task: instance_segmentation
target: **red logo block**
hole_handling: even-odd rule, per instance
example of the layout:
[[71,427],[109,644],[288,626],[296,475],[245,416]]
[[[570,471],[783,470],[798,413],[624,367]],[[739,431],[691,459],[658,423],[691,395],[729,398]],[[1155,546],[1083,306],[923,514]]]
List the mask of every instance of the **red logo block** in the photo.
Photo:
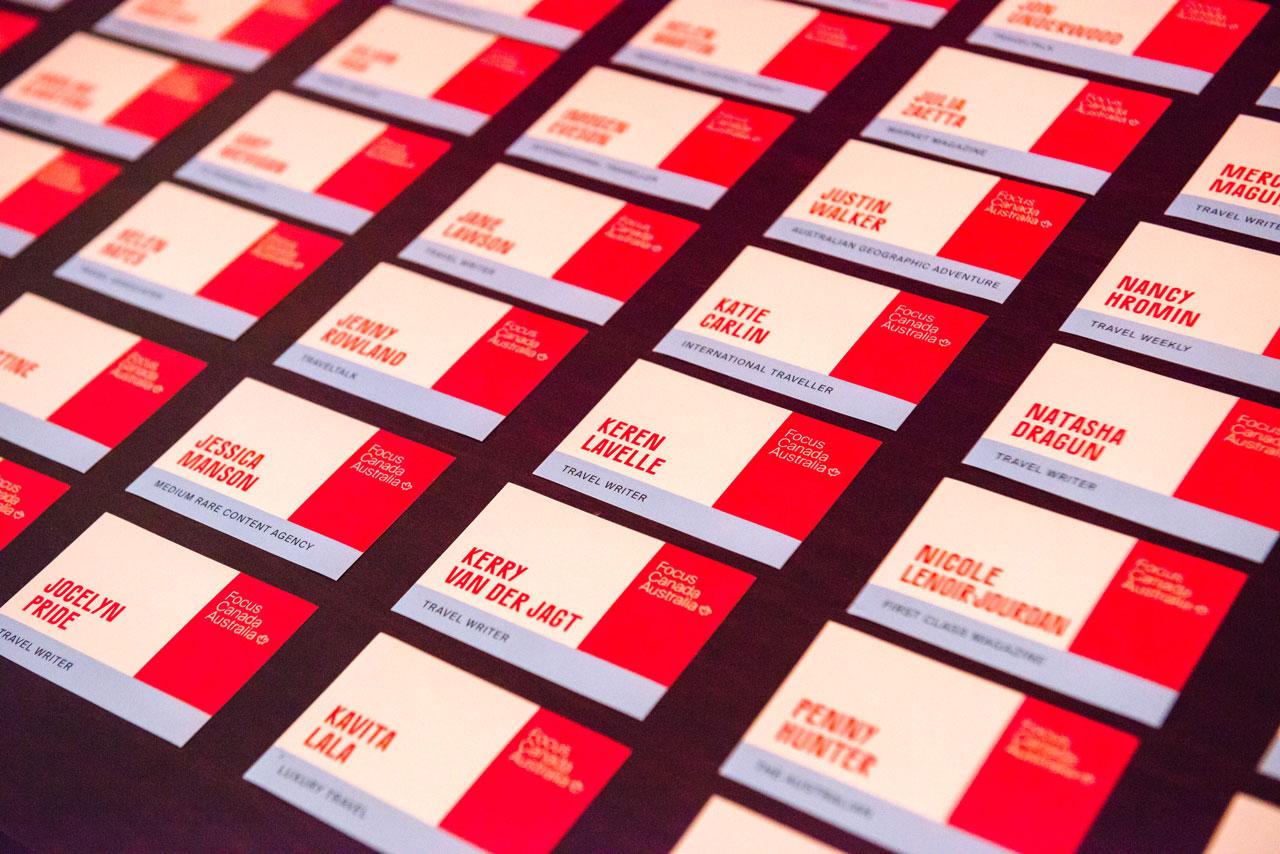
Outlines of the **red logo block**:
[[689,176],[723,187],[731,187],[792,123],[793,118],[779,112],[730,101],[722,101],[659,165],[659,169]]
[[1069,648],[1071,652],[1098,661],[1180,691],[1245,582],[1245,575],[1220,565],[1139,540],[1128,555]]
[[1240,399],[1228,414],[1174,492],[1174,497],[1217,510],[1258,524],[1272,530],[1280,530],[1280,426],[1280,410]]
[[440,828],[493,854],[524,854],[550,851],[609,781],[629,755],[629,749],[593,731],[541,708],[517,733],[442,820]]
[[801,540],[809,534],[879,446],[877,440],[792,412],[713,505],[717,509]]
[[313,613],[314,605],[242,573],[220,591],[163,647],[138,672],[134,677],[209,714],[215,714]]
[[289,521],[338,541],[363,552],[422,494],[453,460],[450,455],[380,429],[354,453],[289,517]]
[[[583,329],[518,308],[512,308],[453,364],[432,387],[436,391],[470,402],[503,415],[509,414],[568,353],[586,333]],[[531,350],[528,342],[536,342],[536,350]]]
[[615,664],[669,687],[725,619],[754,580],[754,576],[665,543],[582,641],[578,650]]
[[950,817],[949,824],[1024,854],[1068,854],[1074,852],[1124,770],[1138,742],[1135,737],[1027,697],[1014,716]]
[[147,340],[140,340],[48,417],[48,421],[112,448],[121,442],[188,383],[206,364],[202,361]]

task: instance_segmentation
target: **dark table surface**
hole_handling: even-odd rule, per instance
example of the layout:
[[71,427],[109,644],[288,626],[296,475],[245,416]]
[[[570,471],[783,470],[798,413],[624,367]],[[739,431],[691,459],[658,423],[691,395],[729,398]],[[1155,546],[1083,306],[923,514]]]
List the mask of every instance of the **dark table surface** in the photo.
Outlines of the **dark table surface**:
[[[796,123],[711,212],[699,212],[573,176],[565,180],[700,221],[703,228],[604,328],[595,328],[537,390],[482,444],[272,367],[272,361],[377,262],[389,260],[497,159],[514,139],[585,71],[609,58],[662,4],[659,0],[626,0],[496,119],[469,140],[430,130],[456,144],[441,161],[342,247],[324,267],[237,342],[225,341],[53,278],[55,268],[269,91],[283,88],[380,5],[376,0],[346,0],[255,74],[248,74],[15,260],[0,265],[0,306],[29,290],[205,360],[209,366],[167,406],[84,476],[0,441],[0,455],[71,483],[70,491],[0,556],[0,602],[8,598],[102,513],[108,511],[316,603],[319,609],[287,645],[181,750],[11,664],[0,662],[0,844],[41,850],[356,850],[357,843],[242,780],[240,776],[378,631],[391,634],[630,746],[633,755],[564,839],[560,851],[667,851],[711,794],[723,794],[843,849],[876,850],[873,846],[717,776],[717,768],[824,622],[836,620],[1138,735],[1142,744],[1085,842],[1083,851],[1190,852],[1202,849],[1232,794],[1242,790],[1280,803],[1280,784],[1255,774],[1256,763],[1280,723],[1280,553],[1255,566],[961,465],[963,455],[1053,341],[1278,407],[1280,395],[1063,335],[1057,328],[1138,221],[1152,221],[1271,252],[1278,245],[1163,217],[1163,210],[1238,113],[1268,114],[1252,105],[1280,65],[1280,10],[1273,10],[1199,97],[1181,93],[1144,142],[1081,212],[1008,301],[998,305],[830,260],[760,238],[766,227],[847,139],[853,138],[939,44],[961,45],[995,0],[962,0],[934,31],[898,26],[829,99]],[[896,433],[842,418],[660,356],[655,361],[879,438],[885,444],[781,572],[613,509],[531,476],[535,467],[635,359],[643,357],[742,248],[750,243],[980,311],[991,317],[906,424]],[[1235,566],[1251,577],[1165,725],[1155,731],[845,615],[845,608],[940,479],[955,477],[1094,523]],[[638,722],[400,617],[389,608],[506,482],[513,482],[749,571],[760,579],[646,721]],[[457,455],[457,461],[337,583],[124,493],[125,487],[246,375]],[[42,27],[0,60],[0,86],[75,30],[87,29],[114,3],[79,0],[60,13],[42,15]]]

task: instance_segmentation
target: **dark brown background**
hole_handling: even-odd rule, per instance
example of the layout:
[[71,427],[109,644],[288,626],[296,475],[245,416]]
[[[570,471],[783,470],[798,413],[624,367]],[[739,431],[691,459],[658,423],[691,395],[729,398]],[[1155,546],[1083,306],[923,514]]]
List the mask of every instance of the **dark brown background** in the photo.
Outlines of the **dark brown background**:
[[[1238,112],[1268,114],[1252,105],[1280,64],[1280,13],[1273,10],[1200,97],[1180,93],[1159,124],[1002,306],[826,259],[759,238],[763,231],[839,147],[856,135],[938,44],[961,45],[995,0],[962,0],[934,31],[899,26],[818,110],[800,119],[711,213],[696,211],[575,177],[569,181],[699,221],[702,230],[609,324],[594,330],[508,420],[481,444],[274,368],[271,362],[376,263],[392,258],[591,65],[602,64],[663,4],[658,0],[627,0],[501,115],[470,140],[430,130],[456,143],[450,153],[352,239],[313,277],[238,341],[229,343],[53,278],[55,268],[269,91],[284,87],[379,5],[375,0],[347,0],[255,74],[246,76],[21,256],[0,266],[0,306],[29,290],[206,360],[210,365],[164,409],[84,476],[1,441],[0,454],[71,483],[71,491],[0,556],[0,602],[8,598],[103,512],[111,512],[319,604],[313,619],[181,750],[17,667],[0,661],[0,848],[64,849],[355,849],[353,841],[242,780],[241,774],[374,635],[383,630],[628,745],[634,754],[565,838],[561,851],[657,852],[670,848],[710,794],[721,793],[846,850],[875,847],[719,777],[716,769],[825,620],[835,619],[1133,733],[1142,745],[1085,842],[1084,851],[1199,852],[1233,793],[1242,790],[1280,802],[1280,784],[1255,775],[1254,767],[1280,720],[1280,672],[1273,660],[1280,641],[1280,553],[1257,567],[960,465],[962,457],[1051,342],[1060,342],[1276,406],[1280,396],[1062,335],[1055,330],[1137,222],[1148,220],[1270,251],[1278,245],[1162,217],[1166,206]],[[987,313],[992,317],[896,435],[657,356],[655,361],[880,438],[885,444],[781,572],[586,499],[531,475],[532,470],[636,358],[643,357],[748,242]],[[942,476],[953,477],[1240,568],[1251,578],[1164,727],[1151,730],[842,614],[845,608]],[[391,613],[390,606],[508,480],[755,573],[760,580],[646,721],[635,721]],[[245,375],[453,453],[458,460],[340,581],[334,582],[124,493],[124,488]],[[86,29],[114,3],[77,0],[2,58],[0,85],[76,29]]]

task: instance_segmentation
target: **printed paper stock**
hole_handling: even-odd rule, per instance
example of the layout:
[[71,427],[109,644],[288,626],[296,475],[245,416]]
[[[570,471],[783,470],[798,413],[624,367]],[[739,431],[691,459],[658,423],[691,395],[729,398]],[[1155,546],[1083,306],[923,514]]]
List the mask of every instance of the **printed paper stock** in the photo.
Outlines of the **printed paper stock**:
[[449,148],[447,143],[285,93],[273,91],[207,146],[176,173],[179,178],[240,199],[347,234],[354,233],[436,161]]
[[254,71],[333,6],[338,0],[127,0],[95,24],[95,31],[147,46],[242,71]]
[[377,539],[453,460],[446,454],[288,394],[254,380],[245,379],[204,416],[182,438],[129,486],[128,491],[247,543],[335,580]]
[[1056,344],[1051,348],[965,458],[966,463],[1156,529],[1259,562],[1264,560],[1280,533],[1280,410],[1147,372]]
[[0,655],[175,745],[182,746],[264,665],[314,611],[313,605],[114,516],[104,514],[0,609]]
[[9,460],[0,459],[0,549],[5,548],[56,501],[69,488],[66,484]]
[[564,50],[571,46],[615,7],[620,0],[395,0],[397,5],[537,44]]
[[74,33],[0,90],[0,120],[122,159],[135,160],[209,102],[233,81],[228,75],[191,65],[84,33]]
[[12,0],[17,4],[47,11],[53,11],[59,9],[66,4],[70,0]]
[[1280,257],[1146,223],[1139,224],[1063,325],[1064,331],[1280,392],[1280,290]]
[[1242,114],[1235,120],[1226,133],[1198,168],[1167,210],[1166,214],[1272,241],[1280,241],[1280,123]]
[[698,227],[692,222],[500,164],[494,165],[400,253],[399,258],[594,323],[604,323],[677,251]]
[[748,246],[655,348],[659,352],[827,409],[896,429],[913,410],[985,319],[982,315]]
[[296,81],[296,86],[375,111],[468,135],[473,134],[519,94],[559,57],[558,51],[385,6],[330,51]]
[[1161,725],[1246,578],[1234,570],[1069,518],[953,480],[943,480],[849,608],[849,612],[1068,695],[1155,726]]
[[600,67],[591,69],[508,149],[507,153],[619,186],[703,208],[711,208],[791,124],[791,116]]
[[967,40],[971,43],[1112,76],[1198,94],[1247,36],[1266,12],[1266,5],[1248,0],[1216,0],[1210,4],[1193,0],[1127,0],[1113,3],[1106,0],[1002,0]]
[[1084,200],[1072,195],[942,163],[858,141],[848,141],[766,232],[766,236],[842,259],[970,295],[1003,302],[1071,220]]
[[376,850],[391,852],[549,852],[609,781],[630,753],[626,747],[383,634],[377,636],[247,772],[244,778]]
[[177,393],[205,366],[204,362],[76,312],[28,292],[0,312],[0,437],[84,473]]
[[748,589],[754,577],[509,483],[396,604],[394,611],[638,719],[644,719]]
[[7,50],[34,30],[38,24],[37,18],[0,10],[0,52]]
[[1137,743],[1133,737],[835,623],[827,623],[720,769],[727,777],[886,848],[898,851],[979,852],[1074,852],[1123,771]]
[[1280,807],[1243,793],[1237,793],[1232,799],[1205,851],[1205,854],[1255,854],[1260,851],[1273,850],[1280,845]]
[[958,0],[818,0],[818,5],[917,26],[931,28],[941,21],[947,12],[954,7]]
[[673,0],[612,58],[616,63],[734,95],[807,112],[817,106],[890,31],[886,26],[774,0],[741,0],[731,9],[717,0]]
[[582,329],[386,264],[380,264],[280,357],[275,365],[372,401],[478,439],[484,439],[567,354],[586,332]]
[[1267,107],[1275,109],[1280,109],[1280,72],[1276,77],[1272,80],[1268,87],[1259,98],[1257,102],[1259,106]]
[[57,270],[58,277],[225,338],[236,339],[320,266],[340,245],[339,241],[218,200],[174,184],[161,183]]
[[1269,747],[1259,765],[1258,769],[1259,773],[1280,781],[1280,732],[1278,732],[1276,738]]
[[953,160],[1081,192],[1096,193],[1172,102],[1167,98],[944,47],[938,49],[863,131],[861,135]]
[[0,257],[14,257],[38,237],[74,210],[118,174],[119,167],[11,131],[0,129]]
[[725,798],[712,795],[670,854],[723,854],[730,851],[748,852],[753,851],[775,854],[836,854],[837,850]]
[[613,505],[780,569],[880,445],[873,439],[715,386],[642,360],[633,365],[534,473]]

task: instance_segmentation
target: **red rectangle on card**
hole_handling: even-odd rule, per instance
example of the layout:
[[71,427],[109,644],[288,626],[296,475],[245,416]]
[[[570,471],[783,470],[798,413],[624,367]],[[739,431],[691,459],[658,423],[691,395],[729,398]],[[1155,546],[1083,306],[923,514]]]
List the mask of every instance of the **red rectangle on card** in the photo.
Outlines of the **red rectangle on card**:
[[429,447],[380,429],[376,434],[358,449],[309,497],[288,517],[289,521],[362,551],[366,550],[436,478],[452,462],[453,457]]
[[1016,712],[947,822],[1007,848],[1030,854],[1066,854],[1074,852],[1124,770],[1138,743],[1137,738],[1028,697]]
[[315,610],[314,605],[241,572],[205,605],[135,674],[135,678],[211,715],[217,712],[297,630]]
[[5,548],[59,498],[69,487],[61,482],[8,460],[0,460],[0,549]]
[[[540,708],[500,753],[440,822],[441,828],[493,854],[551,851],[630,754],[629,749],[573,722]],[[495,820],[495,803],[503,803],[502,820]]]
[[[753,576],[665,543],[648,562],[578,646],[578,651],[598,657],[667,686],[671,685],[711,636],[751,585]],[[696,605],[681,607],[654,593],[654,588],[682,595],[689,590],[696,591]]]
[[712,507],[801,540],[809,534],[879,446],[877,440],[792,412],[715,502]]
[[[512,308],[468,350],[432,385],[433,389],[505,415],[511,412],[585,335],[583,329],[518,308]],[[536,342],[537,352],[532,352],[523,342]]]
[[144,339],[139,341],[49,416],[48,421],[110,447],[117,445],[187,384],[206,364],[202,361]]

